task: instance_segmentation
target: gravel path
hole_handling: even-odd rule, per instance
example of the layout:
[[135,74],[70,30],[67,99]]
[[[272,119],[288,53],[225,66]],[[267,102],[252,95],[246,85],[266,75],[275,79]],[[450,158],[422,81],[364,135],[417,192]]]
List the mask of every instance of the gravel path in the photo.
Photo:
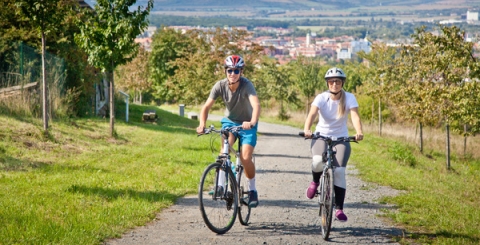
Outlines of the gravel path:
[[[259,127],[260,137],[255,151],[257,171],[256,179],[260,203],[258,207],[252,210],[249,226],[243,226],[237,221],[229,232],[223,235],[218,235],[210,231],[204,224],[199,209],[196,195],[186,196],[178,200],[176,204],[158,214],[156,220],[143,227],[139,227],[124,234],[122,238],[108,241],[104,244],[115,245],[161,244],[314,244],[340,243],[345,244],[398,244],[391,241],[391,235],[402,235],[402,230],[384,223],[376,216],[383,209],[393,208],[392,206],[378,203],[377,199],[382,196],[399,194],[395,190],[362,181],[358,178],[354,163],[350,162],[347,171],[347,193],[344,210],[349,218],[348,222],[342,223],[337,221],[333,222],[329,242],[324,241],[321,237],[318,215],[318,205],[316,199],[309,200],[305,196],[305,190],[311,181],[309,141],[297,136],[299,129],[260,122]],[[352,145],[353,154],[355,154],[355,145]]]

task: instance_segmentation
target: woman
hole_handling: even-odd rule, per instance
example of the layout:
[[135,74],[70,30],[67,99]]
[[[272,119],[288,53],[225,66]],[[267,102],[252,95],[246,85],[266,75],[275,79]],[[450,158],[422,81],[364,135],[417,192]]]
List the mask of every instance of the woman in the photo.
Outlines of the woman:
[[[359,141],[363,139],[362,125],[358,111],[358,104],[354,94],[343,91],[343,86],[346,80],[346,74],[339,68],[333,67],[326,72],[325,77],[329,90],[316,96],[314,100],[304,125],[304,132],[306,137],[312,136],[311,127],[318,114],[319,118],[315,132],[325,136],[344,137],[349,137],[347,125],[348,114],[350,113],[353,125],[356,131],[356,140]],[[336,217],[339,221],[346,222],[347,218],[343,211],[346,189],[346,183],[345,172],[351,151],[350,142],[344,142],[336,146],[336,158],[333,163],[335,167],[334,178],[335,203]],[[313,179],[306,191],[307,198],[312,199],[316,194],[323,168],[322,155],[326,150],[326,143],[320,139],[318,140],[312,140],[311,146],[312,156],[312,173]]]

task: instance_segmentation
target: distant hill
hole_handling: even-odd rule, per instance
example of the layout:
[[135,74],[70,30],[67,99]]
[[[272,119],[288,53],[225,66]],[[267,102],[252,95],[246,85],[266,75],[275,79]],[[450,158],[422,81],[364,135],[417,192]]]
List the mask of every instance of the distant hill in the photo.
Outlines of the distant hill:
[[[236,0],[155,0],[154,5],[154,10],[184,10],[227,9],[233,8],[237,10],[253,10],[251,9],[262,10],[306,10],[314,8],[317,9],[327,9],[338,10],[356,8],[380,6],[411,6],[423,4],[430,4],[441,1],[437,0],[244,0],[240,1]],[[142,0],[137,3],[147,2],[146,0]]]
[[[261,10],[268,11],[282,10],[283,11],[316,9],[349,10],[356,8],[366,8],[382,6],[408,6],[413,7],[421,5],[436,5],[436,3],[445,3],[445,0],[240,0],[242,1],[234,0],[154,0],[154,11],[163,11],[167,10],[174,11],[201,11],[210,10],[215,11],[221,9],[242,10],[250,11],[254,10],[257,11]],[[455,8],[462,4],[470,4],[468,0],[454,0],[459,3],[451,7]],[[136,5],[146,6],[147,0],[138,0]],[[84,0],[93,7],[96,2],[95,0]]]

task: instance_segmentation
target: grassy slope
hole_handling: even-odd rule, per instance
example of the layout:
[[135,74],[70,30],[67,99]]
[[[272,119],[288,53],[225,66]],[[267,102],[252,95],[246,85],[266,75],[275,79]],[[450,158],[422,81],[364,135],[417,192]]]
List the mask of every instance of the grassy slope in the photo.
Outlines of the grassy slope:
[[[108,119],[78,119],[67,122],[52,122],[48,136],[43,136],[41,122],[0,116],[0,224],[0,244],[96,244],[107,238],[121,235],[126,229],[144,224],[155,217],[155,213],[170,205],[180,196],[195,193],[200,174],[213,156],[209,149],[209,137],[196,137],[194,129],[198,123],[157,108],[131,105],[130,123],[124,123],[122,113],[118,114],[116,126],[118,136],[115,140],[108,137]],[[421,243],[446,244],[478,244],[480,240],[480,214],[477,208],[480,204],[480,163],[476,161],[463,161],[457,158],[452,161],[453,170],[446,172],[443,154],[419,155],[414,148],[390,139],[367,135],[367,140],[353,147],[352,161],[360,170],[364,179],[406,191],[404,195],[383,200],[398,205],[398,212],[389,213],[392,222],[407,228],[408,232],[403,242],[408,243],[412,237]],[[140,121],[142,112],[147,109],[157,109],[160,119],[158,124],[145,124]]]
[[117,236],[128,228],[144,224],[155,217],[155,213],[172,204],[178,197],[196,192],[198,179],[209,160],[213,158],[208,146],[208,137],[197,137],[194,130],[197,122],[157,109],[160,119],[158,125],[140,123],[141,114],[145,108],[132,106],[129,125],[117,119],[116,128],[118,139],[109,139],[108,121],[101,119],[80,119],[69,122],[52,122],[47,138],[41,134],[42,125],[39,121],[24,121],[16,118],[0,117],[0,210],[0,244],[95,244],[107,237]]

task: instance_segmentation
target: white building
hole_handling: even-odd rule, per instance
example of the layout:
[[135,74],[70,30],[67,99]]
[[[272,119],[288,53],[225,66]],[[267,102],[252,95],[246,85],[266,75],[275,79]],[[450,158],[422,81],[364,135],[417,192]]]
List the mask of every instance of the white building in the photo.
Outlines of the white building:
[[351,44],[352,54],[355,54],[361,51],[365,51],[363,52],[368,53],[371,51],[371,44],[366,38],[356,41],[352,41]]
[[466,21],[469,22],[475,22],[479,20],[479,13],[477,12],[473,12],[467,11],[466,17]]
[[340,47],[336,50],[337,54],[337,59],[341,59],[345,60],[350,59],[352,58],[352,54],[351,49],[345,46],[341,46],[343,47]]

